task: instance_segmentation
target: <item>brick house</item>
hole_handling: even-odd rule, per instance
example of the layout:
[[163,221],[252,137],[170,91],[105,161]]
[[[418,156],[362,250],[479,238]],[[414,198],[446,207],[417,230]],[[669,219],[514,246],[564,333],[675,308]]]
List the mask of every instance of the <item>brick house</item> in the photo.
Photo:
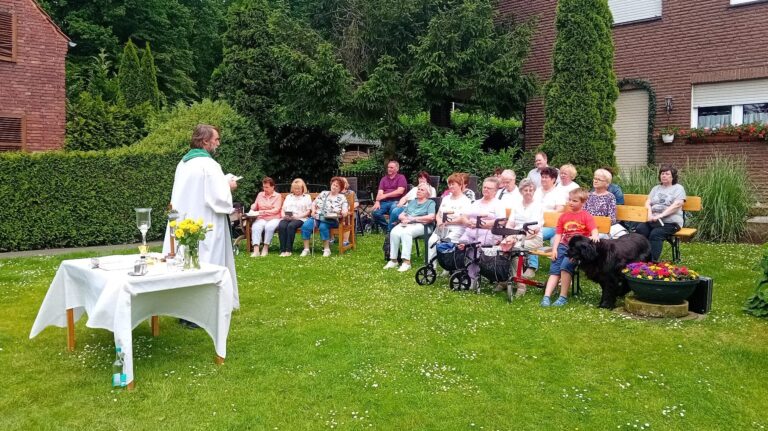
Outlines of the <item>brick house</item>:
[[[754,121],[768,122],[768,58],[765,53],[768,36],[768,0],[709,0],[687,1],[657,0],[608,0],[614,19],[615,71],[620,84],[620,95],[617,101],[616,137],[616,156],[619,167],[623,169],[645,164],[650,161],[683,165],[687,158],[702,160],[715,152],[748,155],[748,169],[763,198],[768,200],[768,141],[741,141],[734,137],[693,144],[684,139],[677,139],[671,144],[662,144],[657,135],[658,130],[668,124],[684,128],[747,123]],[[502,20],[526,21],[537,16],[538,23],[526,69],[545,81],[551,77],[556,0],[499,0],[499,12]],[[526,147],[531,148],[542,144],[544,118],[543,99],[537,98],[528,104],[525,117]]]
[[65,105],[65,57],[67,53],[69,39],[53,22],[34,0],[1,0],[0,5],[0,151],[37,151],[63,148],[66,122]]

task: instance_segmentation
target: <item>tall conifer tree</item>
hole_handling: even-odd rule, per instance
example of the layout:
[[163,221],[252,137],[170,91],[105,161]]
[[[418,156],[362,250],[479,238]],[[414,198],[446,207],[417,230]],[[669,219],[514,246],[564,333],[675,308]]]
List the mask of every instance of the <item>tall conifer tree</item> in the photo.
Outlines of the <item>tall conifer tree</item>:
[[142,79],[142,72],[137,50],[135,45],[130,39],[125,45],[118,72],[118,80],[121,100],[123,100],[128,107],[133,107],[142,103],[148,100],[147,94]]
[[597,167],[615,165],[615,132],[612,126],[616,116],[615,102],[618,97],[618,88],[613,66],[612,16],[606,0],[559,0],[557,8],[555,23],[557,33],[553,55],[553,74],[546,91],[545,110],[544,143],[540,149],[549,155],[552,165],[571,163],[577,166],[582,180],[586,180]]
[[151,51],[149,42],[146,42],[145,48],[142,54],[141,61],[142,84],[143,84],[145,95],[154,109],[159,109],[161,101],[161,96],[158,85],[157,78],[157,70],[154,62],[154,58]]

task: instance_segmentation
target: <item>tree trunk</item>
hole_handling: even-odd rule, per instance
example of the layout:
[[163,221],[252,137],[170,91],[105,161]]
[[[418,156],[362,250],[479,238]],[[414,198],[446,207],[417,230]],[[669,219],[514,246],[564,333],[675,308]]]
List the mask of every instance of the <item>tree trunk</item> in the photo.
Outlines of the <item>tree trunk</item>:
[[452,127],[451,120],[451,110],[452,106],[451,102],[444,101],[437,104],[432,104],[430,108],[430,122],[437,127],[448,128]]
[[385,136],[381,138],[383,151],[384,160],[387,161],[392,160],[396,158],[396,140],[394,136]]

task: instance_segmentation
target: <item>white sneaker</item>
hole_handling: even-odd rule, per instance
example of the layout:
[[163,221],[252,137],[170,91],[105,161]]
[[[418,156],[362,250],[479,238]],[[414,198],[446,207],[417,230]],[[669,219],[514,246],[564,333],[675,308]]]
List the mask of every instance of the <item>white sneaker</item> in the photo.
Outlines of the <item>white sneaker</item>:
[[260,254],[258,250],[256,249],[254,249],[254,250],[251,254],[250,256],[255,258],[256,257],[260,257]]
[[329,249],[324,249],[323,253],[323,257],[330,257],[331,255],[331,250]]
[[403,263],[398,270],[400,272],[405,272],[411,269],[411,264],[405,263]]
[[447,270],[443,270],[440,275],[440,276],[445,277],[449,277],[451,275],[449,271]]
[[305,257],[309,255],[310,254],[310,250],[309,249],[305,249],[301,252],[300,256],[303,257]]
[[523,277],[527,279],[533,279],[535,276],[535,270],[532,268],[527,268],[523,274]]
[[389,261],[383,268],[384,269],[390,269],[395,268],[397,267],[397,263],[393,261]]

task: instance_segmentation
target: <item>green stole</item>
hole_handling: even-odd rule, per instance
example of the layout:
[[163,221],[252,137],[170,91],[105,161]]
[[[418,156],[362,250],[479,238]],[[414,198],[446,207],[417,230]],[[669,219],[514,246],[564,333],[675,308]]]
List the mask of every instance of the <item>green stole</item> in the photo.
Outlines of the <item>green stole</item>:
[[206,150],[199,148],[194,148],[190,150],[184,155],[183,160],[181,161],[186,162],[194,158],[201,157],[205,157],[212,158],[212,156]]

